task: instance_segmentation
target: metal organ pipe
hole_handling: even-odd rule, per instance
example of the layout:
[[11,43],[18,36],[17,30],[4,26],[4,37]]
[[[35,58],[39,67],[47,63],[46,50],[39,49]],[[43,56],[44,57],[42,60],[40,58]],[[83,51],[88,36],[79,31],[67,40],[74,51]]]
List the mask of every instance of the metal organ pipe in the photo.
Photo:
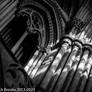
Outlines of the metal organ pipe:
[[[18,0],[14,1],[11,2],[9,0],[2,2],[0,6],[1,6],[1,11],[0,11],[0,20],[3,20],[0,22],[0,32],[14,18],[14,14],[16,10],[16,6],[18,2]],[[7,15],[7,17],[4,17],[4,15]],[[11,12],[11,10],[14,10]],[[8,16],[9,13],[9,16]],[[9,2],[10,2],[10,3]],[[5,6],[4,5],[5,5]]]
[[[20,2],[17,0],[2,0],[0,3],[0,35],[8,48],[12,53],[18,62],[17,63],[21,64],[23,67],[27,74],[33,81],[34,82],[36,91],[47,92],[91,92],[92,88],[92,35],[92,17],[91,10],[88,8],[91,8],[91,0],[86,0],[82,5],[79,10],[75,15],[71,23],[71,28],[68,34],[65,34],[65,27],[67,27],[67,22],[70,22],[73,10],[71,8],[69,16],[68,15],[61,7],[57,1],[49,0],[23,0],[18,7],[17,4]],[[74,7],[72,3],[72,8]],[[22,65],[24,62],[26,64]]]

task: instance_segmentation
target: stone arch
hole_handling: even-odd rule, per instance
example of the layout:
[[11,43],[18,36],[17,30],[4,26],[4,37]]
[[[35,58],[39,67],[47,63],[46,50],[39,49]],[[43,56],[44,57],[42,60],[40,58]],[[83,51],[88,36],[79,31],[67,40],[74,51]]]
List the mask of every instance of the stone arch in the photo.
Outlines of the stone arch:
[[[43,22],[42,26],[43,25],[42,31],[40,30],[41,31],[37,30],[34,31],[37,31],[39,33],[40,33],[41,38],[40,36],[39,39],[40,37],[39,43],[40,41],[39,47],[44,48],[46,48],[48,45],[52,47],[53,46],[57,44],[60,40],[62,36],[64,33],[65,26],[65,22],[69,21],[68,20],[68,18],[65,13],[61,8],[56,1],[50,0],[40,0],[42,1],[38,0],[24,0],[24,1],[20,3],[22,4],[20,4],[18,13],[24,13],[29,14],[30,18],[29,23],[32,18],[31,16],[33,16],[34,12],[39,15],[38,21],[40,18],[40,22],[41,21]],[[30,25],[31,29],[33,29],[32,26],[33,25]],[[31,24],[30,22],[29,24]],[[31,32],[33,32],[32,30]]]

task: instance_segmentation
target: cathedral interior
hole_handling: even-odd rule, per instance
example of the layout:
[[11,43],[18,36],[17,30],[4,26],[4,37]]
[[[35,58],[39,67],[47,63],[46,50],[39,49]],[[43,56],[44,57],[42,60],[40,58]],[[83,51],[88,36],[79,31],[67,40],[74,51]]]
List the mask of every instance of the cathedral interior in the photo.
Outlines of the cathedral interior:
[[10,90],[12,90],[11,92],[92,92],[92,28],[91,30],[92,24],[92,0],[0,0],[0,92],[10,92]]

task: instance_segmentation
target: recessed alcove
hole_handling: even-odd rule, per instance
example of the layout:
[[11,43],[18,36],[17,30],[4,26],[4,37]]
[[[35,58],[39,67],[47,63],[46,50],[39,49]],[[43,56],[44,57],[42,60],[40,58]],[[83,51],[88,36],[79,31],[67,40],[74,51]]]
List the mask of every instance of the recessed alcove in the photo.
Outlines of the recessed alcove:
[[28,35],[24,40],[21,45],[23,48],[23,54],[19,61],[20,61],[20,62],[23,66],[26,65],[28,60],[32,57],[34,53],[38,48],[37,47],[39,43],[38,41],[38,37],[39,37],[38,33],[34,33],[36,34],[32,33]]
[[20,64],[24,66],[32,56],[33,54],[36,50],[39,43],[38,40],[39,36],[38,33],[34,32],[36,33],[32,33],[28,32],[28,26],[27,24],[28,18],[27,16],[23,16],[19,15],[20,16],[16,16],[6,27],[2,30],[1,35],[6,45],[12,53],[16,58]]

